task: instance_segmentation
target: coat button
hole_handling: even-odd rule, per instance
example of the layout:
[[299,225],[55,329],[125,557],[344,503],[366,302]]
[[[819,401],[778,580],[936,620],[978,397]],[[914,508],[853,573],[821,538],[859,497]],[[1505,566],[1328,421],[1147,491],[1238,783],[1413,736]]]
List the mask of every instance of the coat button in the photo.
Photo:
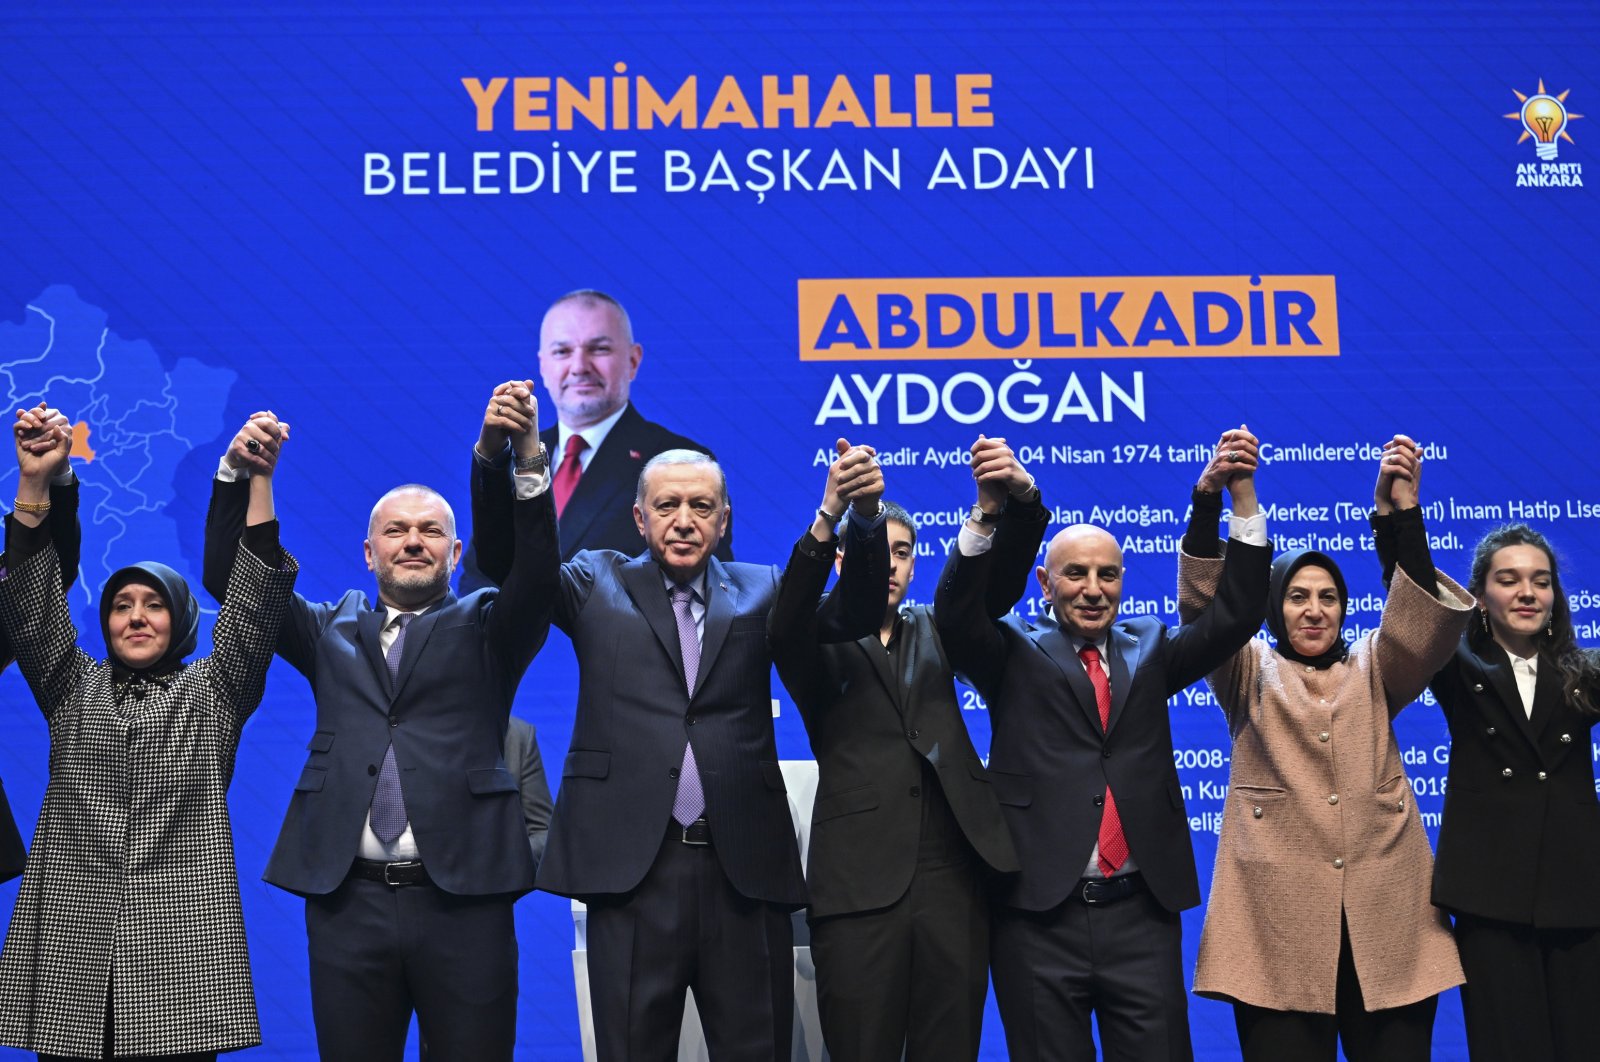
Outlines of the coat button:
[[1305,667],[1305,671],[1308,673],[1314,672],[1316,667],[1308,665]]
[[399,721],[397,715],[391,714],[388,718],[389,725],[392,727],[397,727]]
[[1486,734],[1491,737],[1496,735],[1497,731],[1495,727],[1491,726],[1486,729]]
[[909,796],[913,798],[921,797],[920,787],[914,786],[909,789]]
[[1331,805],[1337,805],[1339,802],[1339,798],[1337,794],[1331,794],[1328,798],[1328,803]]
[[1547,780],[1548,776],[1546,772],[1540,771],[1537,776],[1538,781],[1542,782]]
[[1344,862],[1342,858],[1335,858],[1332,864],[1335,869],[1342,869],[1344,865]]
[[680,774],[680,770],[677,766],[669,769],[668,773],[670,779],[677,779]]
[[369,776],[375,776],[378,772],[378,767],[370,763],[367,768],[367,772]]
[[1103,795],[1096,795],[1093,799],[1093,805],[1097,807],[1103,806],[1104,800]]
[[1405,804],[1403,798],[1397,802],[1396,808],[1397,812],[1404,812],[1405,808]]
[[1263,809],[1259,806],[1253,806],[1252,811],[1253,817],[1260,819],[1263,815]]
[[906,732],[907,739],[915,741],[919,737],[920,731],[916,729],[911,729]]
[[1107,759],[1111,758],[1111,752],[1108,748],[1102,751],[1102,758]]
[[1572,740],[1571,734],[1567,733],[1561,734],[1559,739],[1562,744],[1570,744]]
[[1483,692],[1484,686],[1480,683],[1476,684],[1475,683],[1473,688],[1474,692]]
[[1325,743],[1330,740],[1330,733],[1326,731],[1321,731],[1318,736],[1318,741]]
[[686,722],[687,726],[693,726],[697,724],[697,717],[687,717]]
[[1503,769],[1501,773],[1503,778],[1508,779],[1512,778],[1513,772],[1511,768],[1508,767]]

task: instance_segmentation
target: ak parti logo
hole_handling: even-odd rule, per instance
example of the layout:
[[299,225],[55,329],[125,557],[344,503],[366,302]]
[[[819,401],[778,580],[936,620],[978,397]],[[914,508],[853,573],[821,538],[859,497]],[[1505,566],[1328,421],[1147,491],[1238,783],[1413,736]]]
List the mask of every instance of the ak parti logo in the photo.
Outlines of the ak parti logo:
[[1528,95],[1513,89],[1521,104],[1518,111],[1506,114],[1502,117],[1522,122],[1523,132],[1518,141],[1518,145],[1530,139],[1535,141],[1537,158],[1543,162],[1552,162],[1558,158],[1558,138],[1570,144],[1575,142],[1566,129],[1570,121],[1584,117],[1568,110],[1566,102],[1570,89],[1555,95],[1547,93],[1541,77],[1536,93]]

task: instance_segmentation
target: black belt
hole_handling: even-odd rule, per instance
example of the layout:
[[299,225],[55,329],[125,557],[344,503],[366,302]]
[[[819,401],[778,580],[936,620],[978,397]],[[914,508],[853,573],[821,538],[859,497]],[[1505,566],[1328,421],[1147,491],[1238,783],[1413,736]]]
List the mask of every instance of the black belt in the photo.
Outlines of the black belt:
[[1110,878],[1085,878],[1081,880],[1074,896],[1090,906],[1102,906],[1112,904],[1145,891],[1147,887],[1140,873],[1132,872],[1122,876]]
[[356,859],[351,866],[350,877],[383,883],[392,886],[405,886],[432,883],[422,862],[416,861],[387,862],[363,859]]
[[708,821],[703,817],[686,826],[682,826],[674,820],[671,824],[671,835],[677,835],[683,844],[693,846],[710,846],[712,842]]

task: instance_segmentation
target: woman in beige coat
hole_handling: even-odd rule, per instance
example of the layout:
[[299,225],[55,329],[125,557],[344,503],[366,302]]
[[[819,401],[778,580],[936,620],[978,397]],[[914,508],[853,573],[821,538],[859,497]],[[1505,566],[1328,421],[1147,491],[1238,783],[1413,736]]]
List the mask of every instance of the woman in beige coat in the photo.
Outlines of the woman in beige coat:
[[[1273,566],[1267,621],[1277,647],[1257,638],[1208,679],[1233,735],[1230,784],[1195,979],[1195,993],[1233,1002],[1244,1060],[1333,1060],[1340,1039],[1350,1061],[1427,1059],[1438,993],[1464,980],[1447,921],[1429,901],[1432,855],[1403,766],[1391,719],[1418,696],[1455,647],[1475,602],[1457,584],[1432,568],[1420,519],[1405,521],[1423,541],[1401,554],[1414,558],[1396,573],[1379,628],[1347,646],[1341,635],[1348,597],[1342,574],[1329,556],[1307,550],[1284,554]],[[1378,512],[1416,509],[1420,450],[1399,435],[1385,447],[1376,493]],[[1179,567],[1184,608],[1199,608],[1208,598],[1221,562],[1185,557]]]

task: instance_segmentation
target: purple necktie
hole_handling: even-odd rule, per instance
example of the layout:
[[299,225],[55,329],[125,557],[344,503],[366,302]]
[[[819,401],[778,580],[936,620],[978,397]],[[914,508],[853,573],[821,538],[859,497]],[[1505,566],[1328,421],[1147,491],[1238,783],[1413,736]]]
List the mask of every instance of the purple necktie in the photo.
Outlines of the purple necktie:
[[[374,834],[385,844],[392,843],[403,833],[407,818],[392,741],[387,748],[378,777],[370,812],[371,824]],[[408,623],[415,618],[414,614],[400,612],[394,621],[398,628],[395,639],[386,654],[386,663],[392,686],[397,683]]]
[[[691,607],[694,591],[688,586],[673,586],[671,593],[683,660],[686,688],[691,699],[696,687],[700,653],[700,644]],[[688,826],[701,817],[705,810],[705,800],[692,743],[686,743],[673,809],[673,817],[681,826]]]

